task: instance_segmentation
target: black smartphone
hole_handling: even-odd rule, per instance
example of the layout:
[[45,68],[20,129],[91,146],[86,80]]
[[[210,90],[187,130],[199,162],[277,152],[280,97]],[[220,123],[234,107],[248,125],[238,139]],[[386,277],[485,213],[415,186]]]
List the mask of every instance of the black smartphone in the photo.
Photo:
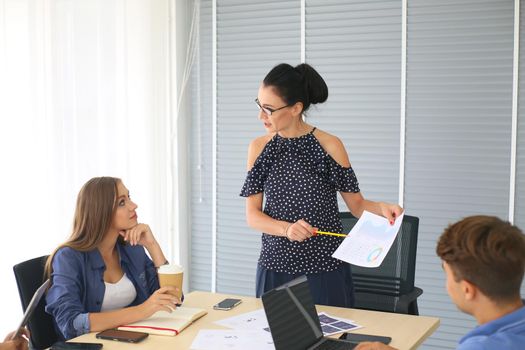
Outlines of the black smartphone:
[[89,343],[69,342],[60,342],[56,343],[51,346],[51,350],[98,350],[102,348],[104,344],[98,343]]
[[365,342],[380,342],[384,344],[389,344],[391,341],[391,337],[364,334],[350,333],[343,333],[339,338],[339,339],[343,339],[352,342],[356,343]]
[[230,310],[234,308],[235,306],[239,305],[242,301],[241,299],[227,298],[212,306],[216,310]]
[[96,334],[96,338],[100,339],[113,340],[132,343],[137,343],[143,340],[148,337],[148,333],[141,332],[127,331],[115,329],[109,329]]

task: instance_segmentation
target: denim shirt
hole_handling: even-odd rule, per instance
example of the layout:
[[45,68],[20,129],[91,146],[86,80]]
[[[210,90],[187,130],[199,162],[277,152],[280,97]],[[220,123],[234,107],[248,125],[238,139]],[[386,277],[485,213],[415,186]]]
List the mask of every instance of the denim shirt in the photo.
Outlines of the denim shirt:
[[525,348],[525,305],[517,310],[500,318],[477,327],[465,335],[460,341],[457,350],[498,350],[502,349],[509,350],[521,350]]
[[[53,316],[58,333],[66,340],[79,336],[90,331],[90,324],[88,314],[92,312],[100,312],[105,291],[105,286],[103,276],[106,266],[97,248],[87,252],[81,252],[68,247],[58,249],[53,259],[52,285],[49,290],[46,297],[46,312]],[[117,244],[121,267],[133,284],[137,292],[137,296],[130,306],[139,305],[148,299],[159,287],[158,275],[154,265],[142,246],[133,246]]]

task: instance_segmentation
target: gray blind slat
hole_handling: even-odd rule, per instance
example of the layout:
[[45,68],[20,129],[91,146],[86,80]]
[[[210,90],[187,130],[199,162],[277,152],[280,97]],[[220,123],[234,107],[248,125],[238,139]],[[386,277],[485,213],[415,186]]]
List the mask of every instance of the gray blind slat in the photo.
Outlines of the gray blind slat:
[[[525,55],[522,53],[525,52],[525,23],[524,19],[525,11],[525,3],[520,1],[520,52],[519,68],[518,113],[517,146],[516,173],[516,190],[515,199],[514,224],[518,226],[525,233]],[[525,279],[522,284],[521,294],[525,299]]]
[[300,58],[300,4],[299,0],[289,1],[280,1],[269,4],[254,0],[246,1],[218,0],[217,41],[218,78],[217,82],[218,152],[218,204],[217,291],[224,293],[255,295],[255,270],[260,248],[260,233],[255,232],[247,227],[245,216],[245,199],[239,196],[246,172],[246,161],[248,144],[254,138],[264,134],[264,129],[257,117],[258,113],[253,101],[257,94],[260,82],[271,68],[280,62],[298,63]]
[[[338,1],[306,0],[306,61],[314,66],[326,80],[329,90],[329,100],[317,110],[311,110],[309,119],[311,123],[339,137],[344,143],[359,181],[361,189],[366,198],[394,202],[398,201],[399,174],[400,82],[401,48],[401,1],[377,1],[373,2],[351,1]],[[347,211],[345,204],[340,202],[341,211]]]
[[[519,79],[518,122],[517,149],[516,180],[515,215],[515,224],[525,231],[525,54],[525,21],[523,20],[525,13],[524,5],[523,1],[520,8],[521,12],[520,25],[520,52]],[[522,290],[522,295],[525,295],[525,289]]]
[[489,2],[453,1],[442,7],[441,2],[417,1],[408,1],[407,95],[406,180],[405,205],[410,214],[421,217],[416,272],[416,282],[425,292],[420,299],[420,314],[441,317],[441,326],[424,344],[423,349],[455,349],[459,339],[476,325],[473,318],[458,311],[447,296],[445,289],[445,277],[435,253],[436,240],[448,223],[472,214],[489,214],[507,218],[509,179],[513,36],[513,11],[512,2],[493,1]]
[[198,41],[199,49],[191,75],[191,130],[192,134],[190,147],[191,161],[191,229],[190,252],[191,250],[189,273],[190,290],[211,290],[212,223],[211,219],[212,203],[212,79],[211,71],[212,63],[212,0],[200,0],[199,34]]

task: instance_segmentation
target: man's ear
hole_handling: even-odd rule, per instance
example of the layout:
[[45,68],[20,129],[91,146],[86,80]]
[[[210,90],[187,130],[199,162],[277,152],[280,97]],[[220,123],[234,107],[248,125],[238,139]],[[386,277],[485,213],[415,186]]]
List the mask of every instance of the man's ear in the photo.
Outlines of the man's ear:
[[464,296],[464,299],[470,301],[474,300],[478,294],[478,290],[477,286],[470,282],[466,280],[463,280],[459,283],[461,283],[461,290]]

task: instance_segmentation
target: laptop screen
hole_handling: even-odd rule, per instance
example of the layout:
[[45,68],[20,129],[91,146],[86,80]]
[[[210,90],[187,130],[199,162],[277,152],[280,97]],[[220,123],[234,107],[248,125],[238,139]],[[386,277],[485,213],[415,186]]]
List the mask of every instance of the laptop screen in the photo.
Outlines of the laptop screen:
[[318,317],[306,277],[302,276],[282,286],[272,290],[266,293],[262,296],[262,300],[276,350],[284,349],[291,350],[299,349],[303,350],[317,342],[323,335]]

